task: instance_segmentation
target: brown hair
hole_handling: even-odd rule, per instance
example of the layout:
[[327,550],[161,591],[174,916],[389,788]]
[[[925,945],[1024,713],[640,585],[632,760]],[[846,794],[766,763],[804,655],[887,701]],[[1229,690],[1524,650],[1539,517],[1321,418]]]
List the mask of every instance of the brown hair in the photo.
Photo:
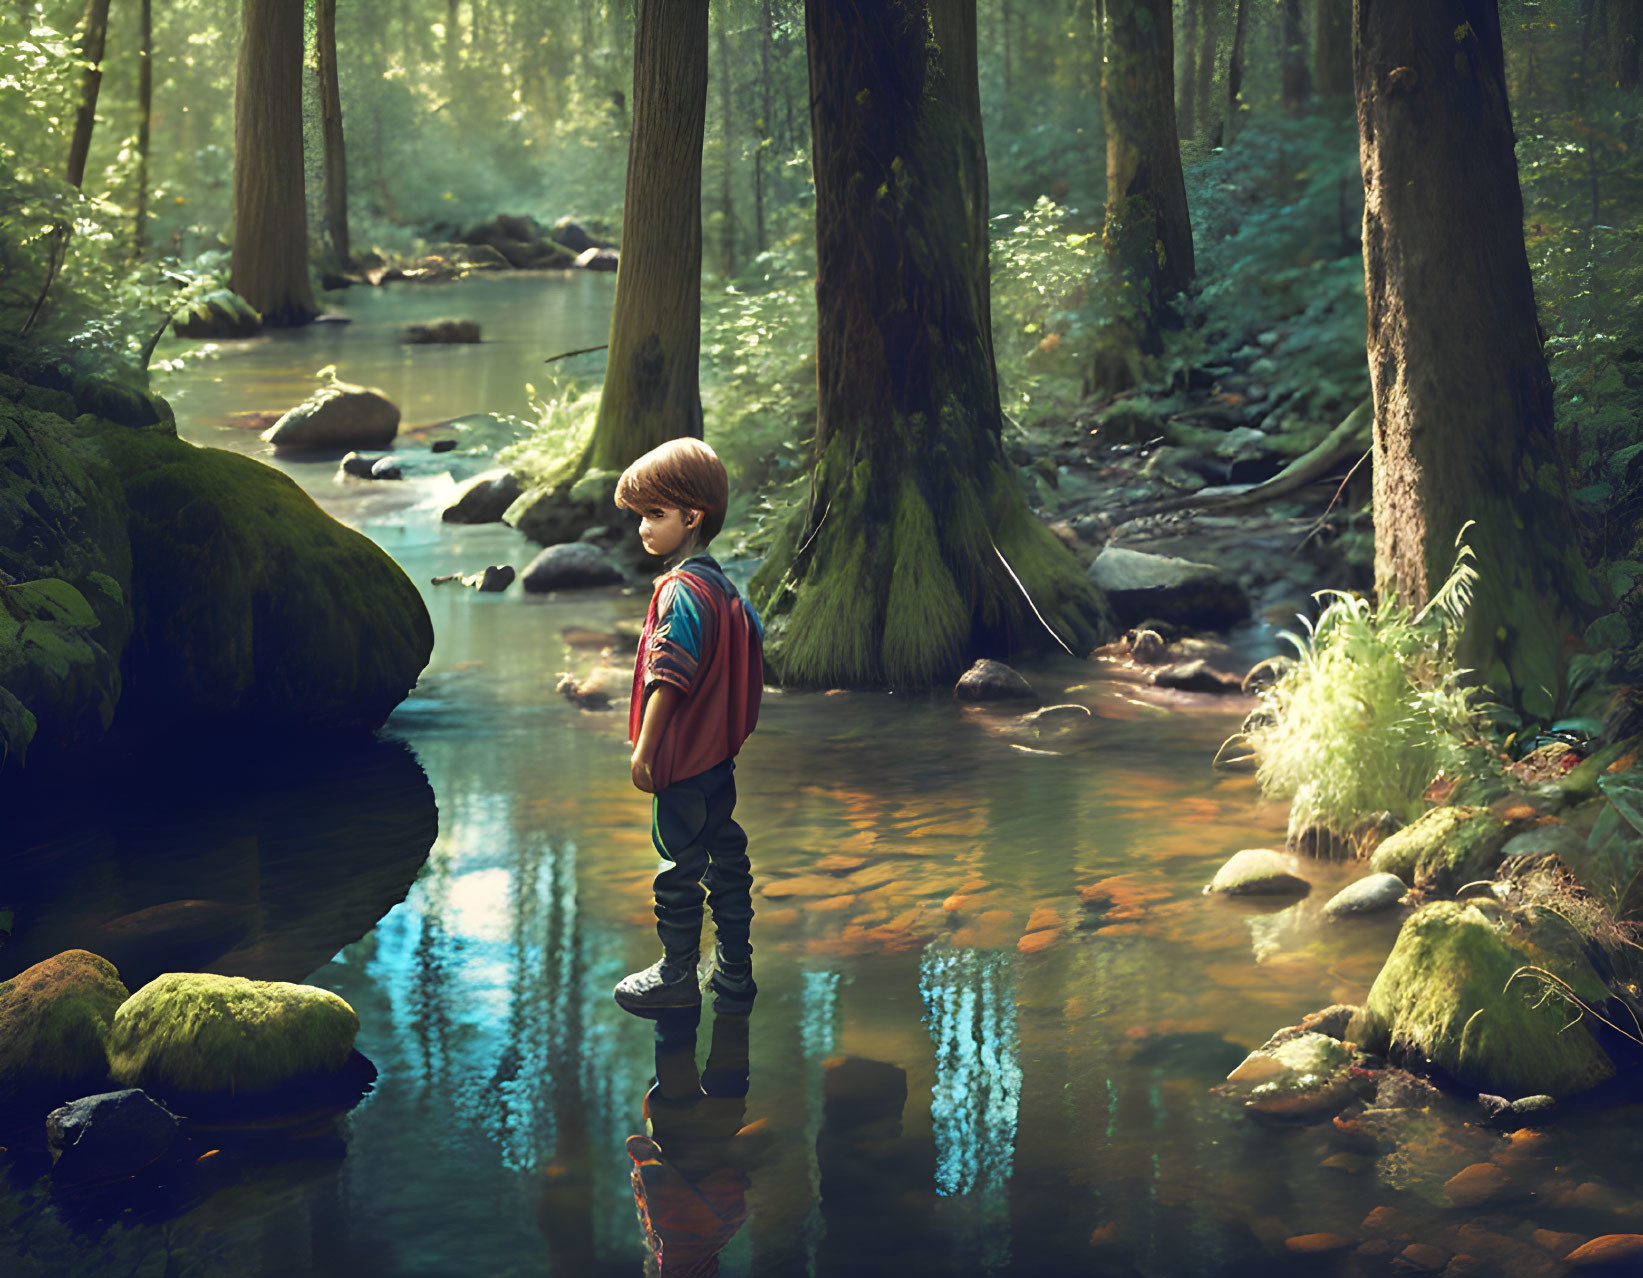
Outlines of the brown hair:
[[616,505],[635,511],[654,506],[703,511],[697,531],[699,545],[706,545],[722,529],[729,497],[728,477],[721,461],[710,447],[696,438],[680,437],[666,442],[635,460],[620,476],[615,493]]

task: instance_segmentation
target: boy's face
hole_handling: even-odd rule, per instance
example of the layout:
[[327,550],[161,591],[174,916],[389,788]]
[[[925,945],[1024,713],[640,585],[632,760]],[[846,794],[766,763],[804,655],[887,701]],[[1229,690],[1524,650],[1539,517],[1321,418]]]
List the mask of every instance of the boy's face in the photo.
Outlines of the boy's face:
[[640,536],[641,544],[650,555],[665,559],[676,553],[695,532],[701,518],[700,512],[657,506],[641,509]]

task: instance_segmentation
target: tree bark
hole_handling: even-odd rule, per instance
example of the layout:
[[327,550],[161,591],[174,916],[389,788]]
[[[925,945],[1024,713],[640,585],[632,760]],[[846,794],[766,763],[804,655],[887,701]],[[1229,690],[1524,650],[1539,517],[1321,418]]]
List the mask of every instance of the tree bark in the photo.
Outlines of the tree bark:
[[1200,26],[1201,38],[1196,67],[1197,72],[1195,118],[1197,131],[1206,136],[1213,136],[1212,115],[1213,82],[1218,54],[1218,35],[1220,0],[1200,0]]
[[348,192],[346,159],[335,35],[336,0],[315,0],[316,46],[319,83],[324,182],[324,216],[322,231],[329,261],[336,270],[347,270],[351,260],[348,214]]
[[1110,617],[1074,559],[1033,515],[1004,452],[989,320],[986,174],[977,77],[975,0],[806,0],[816,197],[819,411],[811,503],[791,520],[751,587],[767,619],[767,652],[772,670],[789,686],[921,687],[950,680],[975,658],[1059,642],[1079,654],[1111,626]]
[[1280,59],[1281,99],[1284,109],[1293,115],[1301,112],[1311,94],[1311,77],[1308,62],[1304,26],[1302,21],[1301,0],[1280,0]]
[[734,275],[736,267],[735,219],[734,215],[732,145],[733,135],[732,84],[730,55],[727,29],[728,17],[725,6],[720,4],[716,27],[716,41],[718,54],[722,125],[721,150],[721,210],[722,214],[721,241],[721,267],[726,279]]
[[1498,11],[1494,0],[1356,0],[1354,66],[1365,194],[1364,241],[1369,360],[1375,407],[1373,467],[1377,589],[1411,608],[1423,607],[1450,572],[1457,534],[1469,519],[1479,578],[1459,651],[1461,665],[1479,672],[1497,696],[1540,718],[1554,713],[1569,647],[1596,597],[1581,560],[1554,439],[1551,383],[1543,354],[1522,230],[1522,208],[1505,80]]
[[701,167],[708,73],[708,0],[640,0],[636,18],[631,131],[619,264],[606,375],[595,430],[584,465],[620,471],[641,454],[674,437],[703,435],[699,385],[701,240]]
[[152,103],[152,0],[140,0],[137,155],[133,248],[134,256],[140,258],[146,255],[148,244],[149,161]]
[[1151,354],[1160,351],[1158,323],[1169,300],[1189,284],[1194,274],[1194,254],[1174,117],[1170,0],[1108,0],[1108,47],[1102,85],[1106,133],[1107,187],[1103,243],[1108,261],[1121,290],[1120,310],[1126,317],[1103,341],[1095,378],[1098,385],[1119,390],[1125,383],[1122,349],[1127,343]]
[[1315,89],[1320,98],[1343,97],[1353,92],[1351,5],[1340,0],[1314,0],[1314,73]]
[[1227,107],[1224,125],[1224,141],[1229,144],[1233,141],[1241,123],[1240,112],[1244,109],[1241,100],[1241,91],[1243,77],[1248,14],[1248,0],[1236,0],[1236,9],[1233,40],[1229,56],[1227,80]]
[[1185,0],[1184,15],[1180,46],[1183,55],[1177,92],[1178,127],[1180,139],[1190,139],[1196,137],[1197,39],[1200,18],[1201,0]]
[[447,96],[454,100],[457,94],[457,81],[460,68],[460,43],[459,0],[447,0],[444,30],[444,46],[443,57]]
[[82,185],[94,127],[96,108],[100,91],[110,0],[88,0],[81,28],[81,57],[86,64],[82,72],[80,96],[66,169],[67,182],[78,188]]
[[755,225],[757,251],[763,253],[767,246],[764,204],[763,156],[772,139],[773,129],[771,87],[771,52],[773,42],[771,0],[763,0],[760,39],[760,96],[761,114],[754,154]]
[[301,97],[304,31],[302,7],[285,0],[242,0],[241,21],[242,33],[236,81],[234,193],[235,225],[230,287],[261,314],[266,325],[306,324],[316,313],[308,276]]
[[1636,92],[1643,81],[1643,4],[1632,2],[1617,5],[1611,13],[1608,45],[1611,59],[1610,74],[1617,87],[1626,92]]

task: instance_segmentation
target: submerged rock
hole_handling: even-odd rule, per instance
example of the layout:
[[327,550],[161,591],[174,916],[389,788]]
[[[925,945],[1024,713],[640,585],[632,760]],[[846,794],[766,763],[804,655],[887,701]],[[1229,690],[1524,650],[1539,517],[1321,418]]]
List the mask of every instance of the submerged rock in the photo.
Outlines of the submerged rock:
[[573,263],[577,268],[596,271],[615,272],[618,268],[618,250],[606,247],[590,247],[577,255]]
[[481,342],[481,325],[475,320],[443,317],[406,325],[402,332],[402,340],[408,344],[472,344]]
[[1225,629],[1250,616],[1250,602],[1233,576],[1217,567],[1168,556],[1154,555],[1109,545],[1096,558],[1089,571],[1090,579],[1107,597],[1120,620],[1129,626],[1150,617],[1202,629]]
[[1230,1086],[1216,1089],[1223,1095],[1244,1096],[1246,1107],[1260,1113],[1293,1117],[1330,1115],[1352,1098],[1352,1088],[1349,1070],[1354,1058],[1351,1048],[1329,1035],[1308,1031],[1284,1031],[1253,1052],[1226,1077]]
[[52,1111],[46,1118],[47,1145],[53,1160],[53,1182],[63,1187],[76,1187],[122,1179],[135,1174],[165,1156],[178,1141],[179,1118],[139,1089],[127,1089],[84,1097]]
[[1004,663],[989,659],[979,659],[961,676],[955,686],[953,695],[957,700],[969,702],[985,702],[1036,699],[1037,694],[1025,678]]
[[1246,849],[1236,853],[1218,871],[1204,892],[1231,895],[1304,895],[1310,892],[1312,886],[1296,873],[1296,858],[1268,849]]
[[1394,907],[1408,890],[1403,881],[1393,874],[1381,872],[1373,874],[1348,885],[1335,894],[1323,907],[1323,913],[1330,917],[1346,917],[1371,913]]
[[69,950],[32,966],[0,985],[0,1104],[23,1103],[54,1091],[57,1098],[107,1081],[109,1069],[107,1038],[117,1010],[128,995],[112,963],[85,950]]
[[1615,1065],[1562,996],[1532,975],[1516,975],[1525,967],[1540,967],[1560,979],[1588,1006],[1602,1006],[1610,993],[1582,954],[1565,921],[1547,911],[1527,909],[1503,918],[1504,927],[1473,903],[1439,901],[1423,907],[1405,921],[1392,952],[1371,988],[1363,1016],[1355,1020],[1349,1032],[1368,1051],[1384,1054],[1394,1062],[1434,1066],[1467,1087],[1492,1094],[1566,1096],[1594,1086],[1615,1074]]
[[515,580],[516,571],[511,565],[490,565],[479,572],[460,577],[463,585],[485,593],[505,591]]
[[360,1024],[354,1010],[336,994],[316,987],[280,982],[263,982],[205,973],[168,973],[155,979],[122,1004],[114,1018],[108,1046],[111,1073],[118,1082],[167,1095],[269,1092],[301,1076],[335,1074],[348,1062]]
[[313,451],[335,449],[381,449],[391,444],[398,433],[400,411],[380,390],[337,382],[318,390],[307,400],[285,413],[260,437],[280,451]]

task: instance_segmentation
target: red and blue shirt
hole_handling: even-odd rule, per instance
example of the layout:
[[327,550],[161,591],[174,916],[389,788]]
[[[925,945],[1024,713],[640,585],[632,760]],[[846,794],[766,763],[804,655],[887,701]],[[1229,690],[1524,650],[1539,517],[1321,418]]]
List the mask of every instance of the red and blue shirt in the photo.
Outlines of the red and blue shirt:
[[756,724],[762,691],[762,627],[754,609],[742,598],[714,560],[703,553],[658,578],[639,643],[630,708],[630,742],[637,742],[646,694],[658,684],[668,683],[685,694],[664,730],[651,771],[657,789],[698,774],[735,755]]

